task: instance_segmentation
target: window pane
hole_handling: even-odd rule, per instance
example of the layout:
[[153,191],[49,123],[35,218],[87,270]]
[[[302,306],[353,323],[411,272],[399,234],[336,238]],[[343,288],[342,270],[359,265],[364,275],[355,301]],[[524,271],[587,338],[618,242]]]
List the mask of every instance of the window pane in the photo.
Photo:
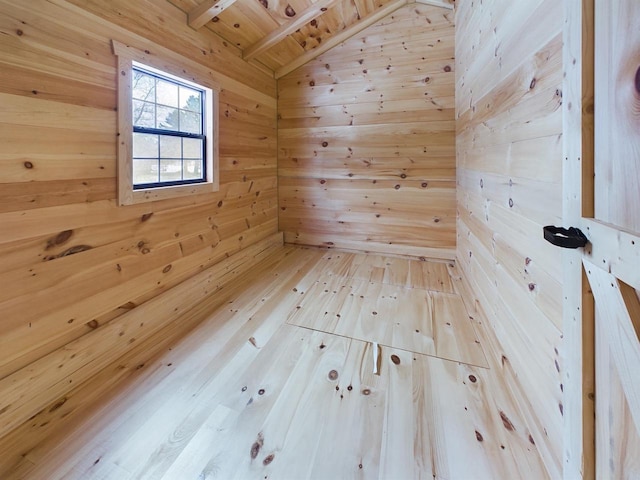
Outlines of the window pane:
[[[135,63],[131,78],[126,77],[122,80],[131,80],[131,111],[119,113],[132,114],[133,132],[131,132],[133,189],[162,187],[163,184],[182,185],[191,182],[207,182],[203,178],[208,168],[206,162],[205,147],[207,139],[201,138],[188,138],[205,135],[205,116],[211,113],[206,109],[213,107],[204,87],[193,86],[185,79],[185,83],[150,67],[145,67]],[[124,85],[128,89],[129,85],[119,83],[120,88]]]
[[202,92],[191,89],[181,86],[180,89],[180,103],[179,108],[187,110],[197,112],[201,112],[201,98]]
[[176,84],[161,80],[157,80],[156,92],[156,103],[172,107],[178,107],[178,85]]
[[153,128],[155,125],[155,105],[152,103],[145,102],[138,100],[133,100],[133,109],[132,120],[134,126],[147,127]]
[[182,160],[171,160],[161,159],[160,170],[160,181],[173,181],[182,179]]
[[194,179],[200,179],[203,177],[203,173],[202,169],[203,163],[201,160],[184,160],[184,173],[183,171],[184,178],[189,180]]
[[179,130],[179,114],[177,109],[157,105],[157,128],[161,129],[174,130]]
[[133,133],[133,157],[137,157],[158,158],[158,135],[153,135],[137,133]]
[[189,133],[200,134],[202,133],[201,118],[202,118],[201,114],[196,113],[182,110],[180,110],[180,121],[181,131]]
[[133,159],[133,181],[134,185],[149,183],[156,183],[159,181],[158,162],[157,160],[147,160]]
[[147,74],[134,70],[133,72],[132,87],[132,95],[134,99],[145,100],[151,102],[155,102],[155,79]]
[[195,139],[183,138],[183,152],[184,158],[197,159],[202,159],[203,147],[204,139]]
[[181,138],[177,137],[162,135],[160,138],[160,156],[163,158],[182,158],[181,143]]

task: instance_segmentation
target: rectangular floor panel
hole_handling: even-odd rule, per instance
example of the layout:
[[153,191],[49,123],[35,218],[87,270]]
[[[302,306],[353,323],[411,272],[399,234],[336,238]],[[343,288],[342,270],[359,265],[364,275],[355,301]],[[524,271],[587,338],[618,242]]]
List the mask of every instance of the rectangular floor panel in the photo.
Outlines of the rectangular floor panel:
[[456,295],[361,280],[344,276],[327,276],[323,275],[305,289],[296,290],[296,294],[300,297],[297,305],[286,320],[289,324],[409,351],[429,355],[482,367],[487,367],[486,359],[460,296]]

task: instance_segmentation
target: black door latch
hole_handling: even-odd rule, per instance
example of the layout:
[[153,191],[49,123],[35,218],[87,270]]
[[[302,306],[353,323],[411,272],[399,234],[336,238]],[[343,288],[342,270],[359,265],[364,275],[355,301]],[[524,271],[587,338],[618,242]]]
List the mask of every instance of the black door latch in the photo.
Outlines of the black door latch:
[[579,228],[571,227],[567,229],[561,227],[551,226],[546,226],[543,228],[544,234],[544,238],[553,245],[565,248],[575,249],[583,247],[588,243],[588,239]]

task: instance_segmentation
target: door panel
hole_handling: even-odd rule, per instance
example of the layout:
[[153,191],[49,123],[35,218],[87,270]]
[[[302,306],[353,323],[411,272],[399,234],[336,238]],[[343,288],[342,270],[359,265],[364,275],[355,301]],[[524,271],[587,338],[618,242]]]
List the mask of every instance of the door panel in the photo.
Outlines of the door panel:
[[[582,218],[580,226],[590,241],[583,254],[583,263],[596,305],[595,328],[596,437],[595,446],[596,479],[640,478],[640,340],[640,301],[636,289],[640,289],[640,149],[640,19],[640,3],[636,0],[595,0],[594,11],[594,126],[593,195],[595,218]],[[584,166],[583,179],[591,173]]]
[[635,479],[640,478],[640,456],[633,453],[640,451],[640,437],[631,416],[631,410],[627,402],[620,379],[611,354],[603,324],[598,324],[596,348],[599,353],[599,360],[596,374],[600,381],[609,385],[609,394],[598,398],[596,405],[597,430],[601,440],[599,444],[596,478],[601,479]]
[[[631,233],[613,225],[609,225],[592,219],[583,218],[581,222],[583,230],[591,242],[585,249],[585,253],[592,262],[636,289],[640,289],[640,235]],[[640,188],[640,181],[637,188]]]
[[640,2],[636,0],[596,0],[595,5],[595,212],[596,219],[636,233],[640,231],[640,126]]
[[[638,331],[640,327],[640,303],[634,289],[599,267],[585,259],[584,264],[595,299],[597,308],[596,329],[599,336],[597,342],[601,339],[605,341],[613,359],[624,394],[631,409],[632,418],[637,430],[640,431],[640,343],[638,339]],[[598,399],[606,397],[610,391],[610,385],[596,377],[596,395]],[[609,362],[606,353],[601,354],[596,347],[596,370],[601,356],[603,362]]]

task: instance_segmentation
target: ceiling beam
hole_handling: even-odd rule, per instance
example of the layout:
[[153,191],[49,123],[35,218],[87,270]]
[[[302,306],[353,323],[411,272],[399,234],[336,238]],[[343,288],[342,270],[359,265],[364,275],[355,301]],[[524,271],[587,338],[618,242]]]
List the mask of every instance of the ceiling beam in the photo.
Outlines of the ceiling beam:
[[277,29],[271,32],[266,36],[243,51],[243,59],[248,60],[264,52],[281,41],[286,37],[321,15],[327,10],[343,0],[320,0],[311,5],[291,21],[282,25]]
[[450,9],[454,9],[454,6],[453,1],[455,0],[415,0],[415,3],[445,8]]
[[275,78],[277,79],[287,74],[343,42],[404,6],[414,1],[412,0],[394,0],[355,23],[350,26],[341,32],[331,37],[318,46],[312,49],[307,51],[302,55],[298,57],[288,64],[280,68],[275,71]]
[[195,29],[199,29],[212,19],[234,4],[237,0],[206,0],[189,11],[188,16],[188,25]]

